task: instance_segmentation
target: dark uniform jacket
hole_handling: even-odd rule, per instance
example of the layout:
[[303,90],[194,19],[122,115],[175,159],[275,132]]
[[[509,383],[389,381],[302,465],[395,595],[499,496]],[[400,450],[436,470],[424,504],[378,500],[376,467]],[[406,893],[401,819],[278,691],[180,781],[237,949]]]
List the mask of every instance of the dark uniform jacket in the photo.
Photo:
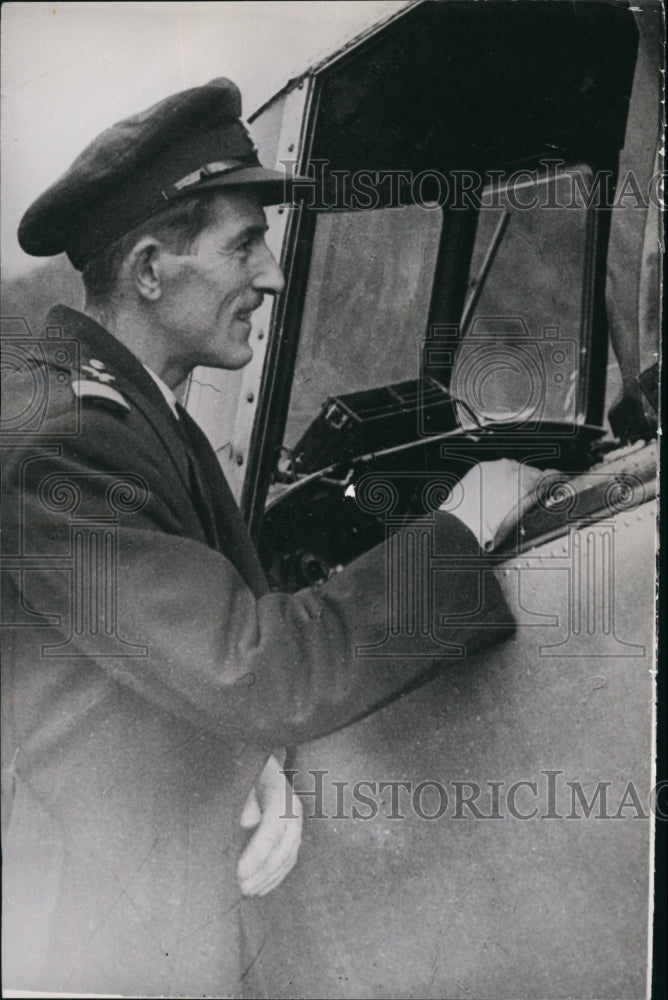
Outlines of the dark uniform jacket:
[[[4,852],[4,985],[15,988],[168,996],[237,995],[244,989],[239,958],[239,895],[236,880],[240,811],[270,749],[323,735],[395,696],[434,666],[430,658],[360,658],[354,647],[382,642],[386,626],[386,551],[381,545],[320,587],[293,595],[271,592],[212,448],[190,419],[176,420],[160,391],[138,360],[96,323],[76,311],[58,306],[48,317],[51,338],[18,351],[21,361],[5,384],[4,553],[3,761],[6,792]],[[435,619],[468,615],[465,626],[445,623],[437,629],[446,660],[457,642],[469,652],[509,634],[513,625],[492,573],[470,572],[465,563],[479,554],[474,538],[452,515],[437,514],[435,545],[456,559],[435,581]],[[415,637],[410,649],[433,654],[434,638]]]

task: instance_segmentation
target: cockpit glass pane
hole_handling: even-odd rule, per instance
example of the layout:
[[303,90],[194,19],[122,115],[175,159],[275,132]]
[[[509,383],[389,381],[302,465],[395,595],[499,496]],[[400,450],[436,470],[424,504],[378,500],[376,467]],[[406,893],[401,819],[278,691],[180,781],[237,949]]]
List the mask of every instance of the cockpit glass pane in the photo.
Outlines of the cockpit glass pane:
[[461,402],[461,423],[470,424],[472,417],[484,423],[524,425],[548,422],[576,425],[584,420],[583,384],[588,347],[583,337],[587,330],[588,288],[586,273],[592,240],[591,229],[594,213],[587,208],[591,183],[590,168],[578,168],[537,180],[524,173],[519,181],[488,188],[483,193],[469,275],[468,297],[459,333],[460,342],[449,387]]
[[419,377],[421,344],[426,328],[442,219],[441,211],[412,205],[398,208],[321,214],[317,217],[308,283],[284,440],[287,447],[293,447],[320,411],[328,396],[376,388]]

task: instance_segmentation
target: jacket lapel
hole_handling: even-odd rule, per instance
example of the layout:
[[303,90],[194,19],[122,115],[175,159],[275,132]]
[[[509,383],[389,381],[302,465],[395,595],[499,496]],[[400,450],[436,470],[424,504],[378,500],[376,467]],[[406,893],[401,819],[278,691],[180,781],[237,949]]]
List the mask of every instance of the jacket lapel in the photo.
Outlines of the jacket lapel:
[[197,477],[200,489],[204,493],[213,517],[218,549],[231,561],[256,597],[268,592],[269,587],[256,550],[251,540],[241,514],[213,450],[206,436],[186,410],[177,404],[180,418],[191,445],[191,451],[199,466]]

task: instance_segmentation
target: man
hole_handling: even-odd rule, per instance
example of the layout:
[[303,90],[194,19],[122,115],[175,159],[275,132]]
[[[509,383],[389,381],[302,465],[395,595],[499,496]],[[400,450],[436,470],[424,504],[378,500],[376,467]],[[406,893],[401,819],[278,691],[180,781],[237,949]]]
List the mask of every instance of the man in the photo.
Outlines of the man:
[[[380,546],[319,588],[294,595],[272,594],[216,459],[202,432],[176,403],[173,391],[197,364],[236,369],[250,361],[250,317],[266,294],[280,294],[284,279],[266,244],[263,205],[284,199],[282,177],[262,167],[243,125],[238,88],[224,79],[183,92],[103,132],[25,215],[18,235],[24,250],[40,256],[65,252],[83,275],[87,298],[82,312],[56,306],[46,326],[60,333],[46,350],[29,353],[5,387],[7,413],[20,415],[36,384],[47,388],[39,420],[9,420],[5,471],[6,645],[3,668],[8,829],[4,841],[4,971],[6,987],[145,995],[236,995],[243,989],[237,922],[240,893],[263,894],[279,883],[295,861],[300,825],[280,817],[286,799],[277,748],[323,735],[398,695],[434,666],[429,659],[366,661],[355,658],[355,647],[384,636],[385,556]],[[436,518],[436,545],[462,557],[459,567],[438,575],[436,606],[442,616],[472,613],[467,628],[442,625],[439,639],[471,652],[512,632],[511,617],[493,580],[478,608],[477,573],[466,569],[466,559],[480,551],[471,531],[445,512]],[[489,529],[492,533],[518,495],[504,466]],[[244,850],[241,826],[259,822],[258,830]],[[426,639],[415,639],[415,652],[427,651]]]

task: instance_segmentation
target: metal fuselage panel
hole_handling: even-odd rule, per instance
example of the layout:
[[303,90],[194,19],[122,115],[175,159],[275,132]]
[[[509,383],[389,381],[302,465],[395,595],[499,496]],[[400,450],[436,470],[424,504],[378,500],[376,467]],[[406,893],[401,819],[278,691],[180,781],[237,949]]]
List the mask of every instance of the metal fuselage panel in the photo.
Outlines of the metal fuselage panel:
[[[652,501],[619,517],[572,529],[565,536],[515,558],[497,571],[519,624],[515,638],[467,662],[446,667],[437,679],[362,722],[297,751],[295,785],[305,792],[306,828],[300,863],[280,893],[253,907],[253,934],[267,935],[258,966],[279,996],[453,997],[640,996],[645,990],[650,866],[654,636],[650,614],[655,588],[655,505]],[[410,782],[410,788],[388,785],[381,793],[380,782]],[[294,962],[294,941],[298,940],[304,961]]]

